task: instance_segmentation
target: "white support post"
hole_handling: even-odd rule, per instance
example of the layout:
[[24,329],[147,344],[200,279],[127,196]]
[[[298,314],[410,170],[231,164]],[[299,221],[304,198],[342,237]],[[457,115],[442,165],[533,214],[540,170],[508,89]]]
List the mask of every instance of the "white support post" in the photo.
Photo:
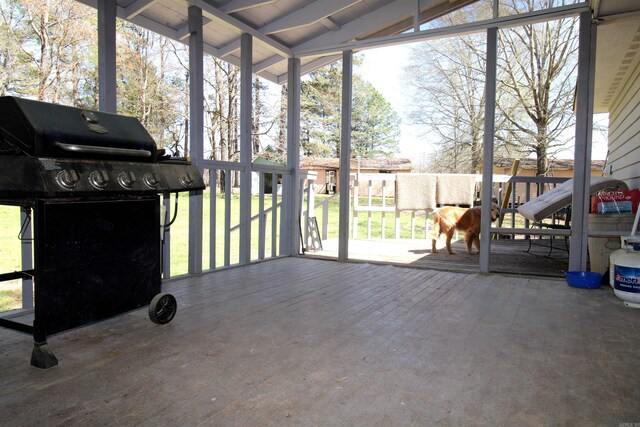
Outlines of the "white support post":
[[217,193],[218,183],[216,170],[211,169],[209,172],[209,192],[210,196],[209,209],[210,214],[209,223],[209,269],[212,270],[216,268],[217,264],[217,242],[218,244],[217,227],[218,222],[217,213]]
[[[189,42],[189,69],[190,122],[189,131],[191,162],[202,170],[201,164],[203,157],[203,127],[204,104],[203,81],[203,55],[202,10],[194,5],[188,8]],[[198,274],[202,272],[203,199],[202,192],[189,192],[189,235],[188,270],[189,274]]]
[[495,125],[496,86],[497,66],[497,41],[498,29],[494,27],[487,30],[486,64],[485,97],[485,113],[483,159],[482,199],[481,216],[481,230],[483,230],[480,242],[479,267],[481,272],[488,273],[490,269],[491,223],[491,214],[493,167],[493,152]]
[[250,262],[251,254],[251,182],[252,142],[252,39],[251,34],[244,33],[241,37],[240,110],[240,162],[243,166],[240,181],[240,228],[239,232],[240,238],[240,264],[245,265]]
[[[33,251],[32,226],[31,216],[32,212],[31,208],[27,207],[20,207],[22,230],[21,241],[21,267],[23,271],[29,270],[33,268],[33,260],[32,255]],[[33,309],[33,278],[26,279],[22,279],[22,309]]]
[[308,247],[310,240],[310,218],[315,217],[315,182],[317,178],[317,172],[307,172],[307,176],[306,181],[307,181],[306,192],[306,213],[303,224],[305,224],[304,229],[304,242]]
[[278,233],[278,227],[277,229],[278,219],[278,180],[278,174],[272,172],[271,176],[272,178],[271,213],[272,217],[271,218],[271,256],[276,258],[277,254],[277,241],[276,237]]
[[588,216],[590,189],[590,169],[593,117],[593,97],[595,62],[595,51],[596,25],[591,23],[591,14],[583,11],[580,15],[579,27],[580,31],[579,38],[578,71],[576,90],[576,114],[573,187],[571,229],[569,264],[569,271],[586,271],[587,258],[588,226]]
[[98,70],[99,110],[104,112],[117,113],[116,90],[116,25],[117,3],[111,0],[98,0],[97,6],[98,18]]
[[[171,211],[171,196],[168,192],[163,194],[164,219],[163,217],[161,234],[162,238],[162,265],[163,279],[167,279],[171,277],[171,267],[170,263],[171,255],[171,238],[170,229],[165,230],[165,226],[170,222],[172,212]],[[178,197],[177,193],[174,197]]]
[[[352,223],[353,221],[352,228],[352,239],[358,239],[359,209],[359,191],[360,193],[359,184],[359,174],[356,174],[354,178],[353,189],[353,206]],[[350,191],[349,187],[347,187],[347,191]],[[350,177],[349,180],[350,183]]]
[[[262,172],[258,172],[259,176],[258,188],[258,259],[261,260],[265,258],[266,236],[266,226],[265,203],[265,183],[266,173]],[[272,182],[272,193],[273,191],[273,180]]]
[[[339,198],[340,202],[339,215],[339,237],[338,260],[343,262],[348,260],[349,221],[350,199],[350,168],[351,146],[352,80],[352,66],[353,52],[349,50],[343,52],[342,59],[342,106],[340,164],[340,193]],[[356,199],[358,194],[353,194]]]
[[299,145],[300,135],[300,73],[301,67],[299,58],[290,58],[288,64],[288,94],[287,117],[287,166],[291,171],[291,175],[283,175],[281,242],[281,255],[298,255],[300,246],[299,202],[299,175],[300,149]]
[[381,239],[385,239],[386,238],[385,233],[386,235],[386,213],[383,208],[386,208],[386,180],[382,180],[382,207],[383,209],[381,213]]

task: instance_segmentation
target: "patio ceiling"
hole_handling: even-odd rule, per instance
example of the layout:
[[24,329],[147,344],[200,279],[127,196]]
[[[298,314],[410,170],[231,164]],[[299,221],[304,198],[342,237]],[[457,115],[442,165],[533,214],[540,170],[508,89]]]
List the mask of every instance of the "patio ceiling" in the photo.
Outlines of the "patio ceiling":
[[[339,59],[334,49],[311,57],[308,52],[321,52],[328,47],[402,33],[414,27],[419,4],[419,22],[423,23],[470,4],[478,0],[117,0],[117,16],[175,40],[188,41],[188,7],[195,6],[202,8],[204,19],[204,52],[236,65],[240,65],[240,37],[243,32],[253,35],[253,72],[277,84],[287,81],[287,58],[295,56],[301,57],[301,72],[304,74]],[[589,4],[600,24],[598,35],[598,59],[596,69],[595,112],[607,112],[622,88],[626,73],[630,73],[640,61],[640,2],[636,0],[590,0]],[[77,0],[96,8],[98,0]]]
[[[295,56],[300,52],[367,38],[400,33],[414,27],[416,14],[420,3],[420,23],[425,22],[478,0],[242,0],[117,0],[117,16],[172,39],[188,42],[188,8],[193,5],[202,9],[204,25],[203,34],[205,52],[236,65],[240,65],[240,37],[243,32],[253,36],[253,72],[277,84],[287,80],[287,58]],[[334,53],[321,56],[306,56],[301,59],[301,72],[304,74],[340,58]],[[78,0],[95,8],[98,0]]]

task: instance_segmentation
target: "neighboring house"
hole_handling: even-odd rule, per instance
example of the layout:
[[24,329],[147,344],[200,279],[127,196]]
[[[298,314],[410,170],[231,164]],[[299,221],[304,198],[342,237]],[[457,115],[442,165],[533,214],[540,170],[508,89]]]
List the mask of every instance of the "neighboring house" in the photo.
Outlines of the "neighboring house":
[[[315,184],[315,192],[319,194],[332,194],[340,190],[339,176],[340,170],[340,159],[336,158],[330,158],[311,157],[301,159],[300,166],[301,172],[310,171],[317,172],[317,178]],[[377,158],[375,159],[357,159],[353,158],[350,162],[351,173],[388,173],[392,174],[397,173],[410,173],[414,169],[411,160],[402,158],[398,159]],[[381,188],[373,187],[373,195],[381,195]],[[390,188],[388,194],[391,195],[395,189]]]
[[[596,113],[609,113],[608,140],[608,157],[607,162],[612,176],[625,181],[630,188],[640,188],[640,16],[636,13],[626,17],[611,21],[605,20],[598,24],[596,73],[594,97],[594,109]],[[594,18],[598,18],[600,12],[594,9]]]
[[[574,172],[574,159],[558,159],[549,161],[549,172],[547,176],[563,178],[573,178]],[[536,176],[537,168],[536,163],[536,159],[530,158],[521,159],[517,175],[520,176],[531,177]],[[494,161],[493,173],[496,175],[510,175],[514,159],[508,158],[496,158]],[[605,160],[593,160],[591,163],[591,176],[602,176],[605,165]],[[526,183],[518,183],[516,186],[516,203],[518,204],[526,202]],[[537,189],[535,185],[530,185],[529,199],[537,197]]]

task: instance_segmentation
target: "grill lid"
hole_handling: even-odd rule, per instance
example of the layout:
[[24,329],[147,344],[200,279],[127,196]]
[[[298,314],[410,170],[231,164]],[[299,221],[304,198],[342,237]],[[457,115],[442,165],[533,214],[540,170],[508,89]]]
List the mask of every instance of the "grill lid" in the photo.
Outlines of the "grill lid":
[[157,148],[154,140],[138,120],[132,117],[25,99],[16,97],[6,96],[0,98],[0,155],[95,159],[129,160],[147,162],[155,162],[157,158]]

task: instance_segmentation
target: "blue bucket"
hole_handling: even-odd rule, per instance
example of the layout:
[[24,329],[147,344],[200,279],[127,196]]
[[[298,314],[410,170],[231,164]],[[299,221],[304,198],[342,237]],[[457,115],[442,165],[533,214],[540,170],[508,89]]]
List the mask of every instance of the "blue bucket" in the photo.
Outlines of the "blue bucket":
[[568,285],[572,287],[578,288],[595,289],[600,288],[602,280],[602,274],[597,272],[575,271],[571,271],[565,273],[566,280]]

